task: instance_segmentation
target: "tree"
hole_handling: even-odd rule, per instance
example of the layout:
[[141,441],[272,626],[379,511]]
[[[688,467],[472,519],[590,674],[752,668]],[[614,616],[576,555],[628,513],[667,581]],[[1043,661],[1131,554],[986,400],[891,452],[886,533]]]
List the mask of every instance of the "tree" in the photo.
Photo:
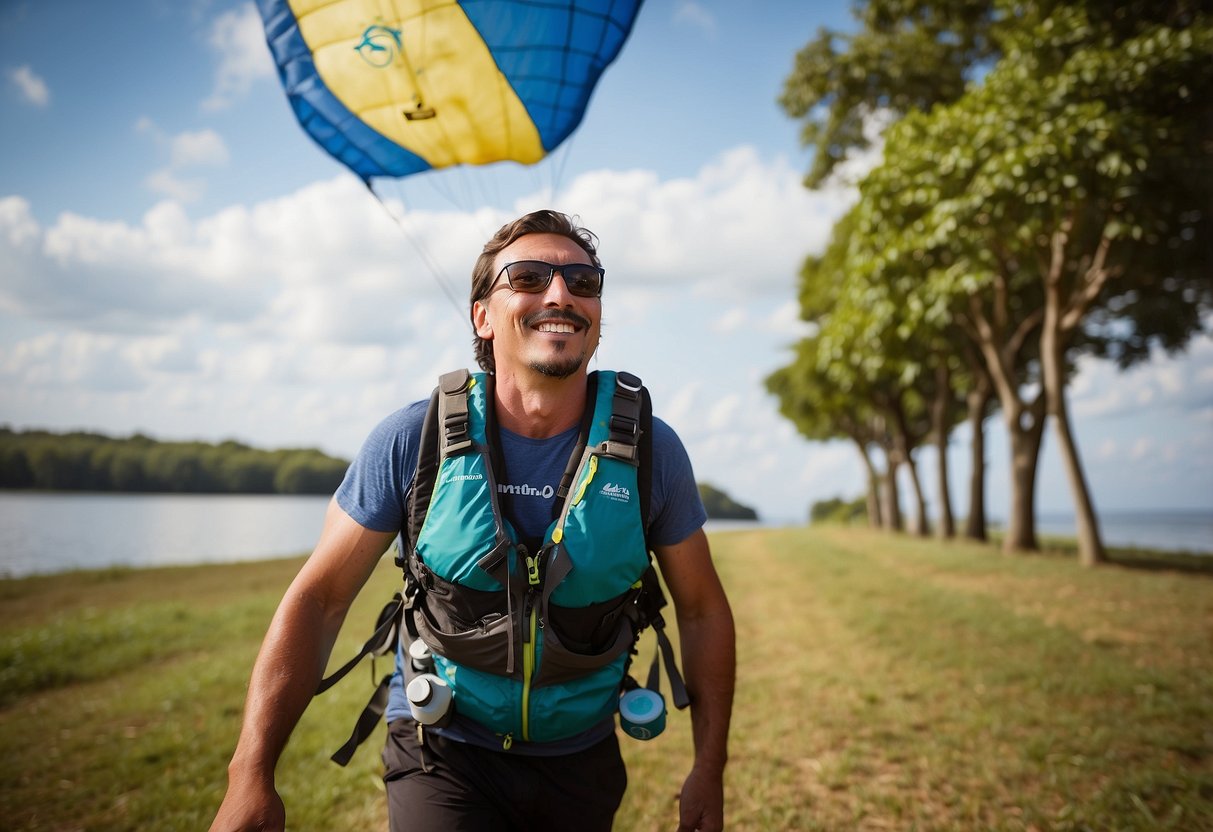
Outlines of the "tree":
[[[849,288],[853,229],[859,213],[852,212],[840,220],[823,255],[807,258],[801,272],[800,296],[801,316],[815,326],[818,334],[800,344],[794,364],[772,377],[767,386],[781,397],[781,406],[806,435],[832,430],[806,423],[805,395],[819,399],[811,403],[814,413],[835,420],[841,412],[854,423],[862,406],[870,410],[847,434],[861,434],[860,442],[871,482],[876,480],[865,446],[880,444],[888,461],[888,474],[882,478],[885,498],[882,514],[891,528],[900,528],[900,511],[896,495],[897,469],[906,466],[915,499],[914,528],[920,535],[928,532],[927,512],[914,451],[932,435],[942,454],[937,472],[940,498],[940,534],[954,535],[946,462],[948,438],[959,417],[954,382],[965,378],[952,369],[953,360],[939,334],[924,328],[906,330],[889,315],[872,316],[873,294],[856,295]],[[827,395],[838,401],[821,401]]]
[[869,526],[901,529],[895,478],[890,464],[883,475],[874,462],[870,448],[884,443],[883,421],[867,402],[838,386],[821,367],[817,354],[816,338],[806,338],[796,345],[796,357],[791,364],[772,373],[766,380],[767,390],[777,397],[781,414],[790,420],[804,437],[811,440],[849,439],[857,449],[867,475],[866,503]]
[[805,179],[807,187],[818,187],[852,151],[865,149],[870,143],[869,119],[882,111],[898,117],[914,110],[927,111],[936,104],[960,98],[976,70],[998,56],[996,3],[991,0],[874,0],[854,7],[862,28],[853,35],[824,29],[798,53],[778,102],[791,117],[802,120],[802,142],[814,149],[812,167]]
[[[848,264],[849,294],[895,286],[897,301],[886,304],[913,321],[956,322],[974,339],[1000,400],[1012,443],[1013,499],[1008,548],[1034,548],[1033,496],[1036,464],[1046,411],[1054,423],[1078,515],[1080,558],[1088,564],[1102,560],[1102,544],[1073,436],[1064,391],[1075,360],[1082,353],[1111,356],[1123,367],[1147,355],[1151,343],[1178,350],[1198,331],[1211,304],[1211,178],[1213,103],[1193,92],[1213,83],[1213,31],[1208,16],[1185,3],[996,4],[990,30],[1001,60],[963,95],[926,112],[912,112],[887,132],[884,163],[863,181]],[[950,8],[948,3],[872,4],[913,10]],[[922,272],[927,279],[899,287],[897,280]]]

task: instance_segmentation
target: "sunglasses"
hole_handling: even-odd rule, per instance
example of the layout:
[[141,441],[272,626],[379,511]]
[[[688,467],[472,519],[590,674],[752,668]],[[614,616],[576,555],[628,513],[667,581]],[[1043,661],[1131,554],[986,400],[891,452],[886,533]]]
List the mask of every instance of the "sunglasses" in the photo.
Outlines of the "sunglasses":
[[587,264],[575,263],[557,265],[535,260],[525,260],[506,264],[498,275],[505,273],[509,287],[516,292],[537,293],[546,290],[557,271],[561,273],[569,292],[574,295],[588,298],[601,296],[605,274],[604,269]]

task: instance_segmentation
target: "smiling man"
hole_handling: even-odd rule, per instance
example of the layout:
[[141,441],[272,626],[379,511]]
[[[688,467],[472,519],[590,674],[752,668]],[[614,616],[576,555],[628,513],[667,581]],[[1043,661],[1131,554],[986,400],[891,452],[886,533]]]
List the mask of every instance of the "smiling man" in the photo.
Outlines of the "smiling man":
[[723,829],[723,777],[734,684],[733,619],[702,528],[706,518],[686,452],[672,428],[647,413],[647,395],[634,375],[587,370],[599,342],[605,276],[593,235],[564,214],[540,210],[506,225],[486,244],[473,269],[470,311],[480,372],[444,374],[431,400],[414,403],[389,416],[370,435],[333,499],[318,546],[286,593],[254,666],[240,739],[229,767],[229,788],[212,830],[283,829],[286,813],[274,787],[274,767],[292,729],[315,691],[349,605],[392,540],[400,536],[409,600],[385,713],[390,727],[383,755],[391,830],[610,830],[627,782],[615,728],[615,712],[630,735],[648,738],[664,726],[664,707],[620,710],[629,695],[660,704],[628,675],[637,633],[656,619],[649,553],[654,552],[676,609],[695,748],[694,762],[680,789],[679,830]]

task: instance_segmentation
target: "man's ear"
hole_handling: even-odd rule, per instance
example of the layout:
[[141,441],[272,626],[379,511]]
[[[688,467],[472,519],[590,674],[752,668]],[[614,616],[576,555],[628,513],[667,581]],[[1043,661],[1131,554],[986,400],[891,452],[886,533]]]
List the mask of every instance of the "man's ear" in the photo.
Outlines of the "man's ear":
[[488,319],[488,309],[486,304],[479,301],[473,302],[472,315],[476,335],[482,339],[487,340],[492,340],[493,336],[493,330],[491,324]]

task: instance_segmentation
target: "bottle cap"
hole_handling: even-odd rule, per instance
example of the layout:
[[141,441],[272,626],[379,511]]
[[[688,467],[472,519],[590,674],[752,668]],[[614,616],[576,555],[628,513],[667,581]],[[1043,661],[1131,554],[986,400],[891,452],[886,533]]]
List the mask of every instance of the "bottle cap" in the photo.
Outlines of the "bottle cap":
[[416,639],[409,644],[408,649],[408,653],[411,664],[415,669],[423,671],[432,669],[432,654],[425,642],[420,639]]
[[657,736],[664,730],[666,713],[664,698],[657,692],[643,688],[638,688],[627,692],[620,698],[619,709],[621,726],[627,734],[637,739],[647,740]]
[[421,674],[409,682],[406,688],[406,696],[409,702],[410,713],[415,720],[424,725],[438,725],[445,724],[451,711],[453,700],[451,688],[443,679],[432,674]]

